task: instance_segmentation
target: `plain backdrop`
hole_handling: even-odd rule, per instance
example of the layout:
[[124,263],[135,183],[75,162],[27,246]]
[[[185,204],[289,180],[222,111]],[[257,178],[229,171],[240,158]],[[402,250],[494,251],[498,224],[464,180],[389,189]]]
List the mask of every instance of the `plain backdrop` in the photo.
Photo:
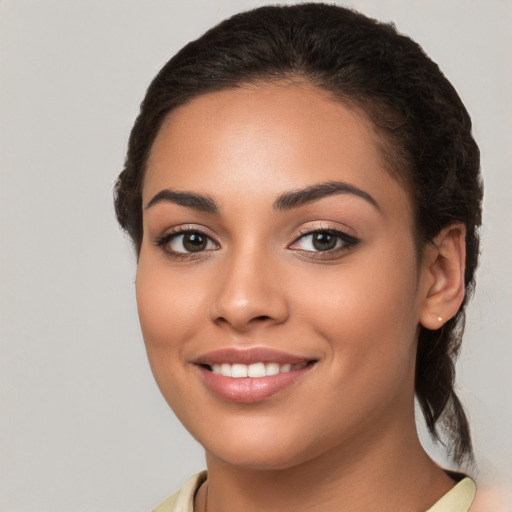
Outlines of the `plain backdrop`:
[[[112,185],[122,167],[128,134],[148,83],[158,70],[180,47],[229,14],[266,3],[254,0],[0,0],[0,224],[1,232],[0,275],[0,512],[146,512],[181,485],[188,476],[204,467],[202,451],[174,417],[157,390],[148,367],[138,323],[134,295],[135,262],[129,244],[116,225],[112,203]],[[505,0],[355,0],[343,2],[373,17],[396,23],[400,30],[419,41],[456,87],[474,118],[474,132],[481,148],[486,197],[482,255],[476,295],[470,307],[463,354],[458,366],[459,390],[471,418],[477,461],[474,471],[485,496],[512,495],[512,334],[512,200],[511,146],[512,122],[512,2]],[[430,448],[441,463],[445,461],[435,447]],[[506,504],[492,512],[512,510]]]

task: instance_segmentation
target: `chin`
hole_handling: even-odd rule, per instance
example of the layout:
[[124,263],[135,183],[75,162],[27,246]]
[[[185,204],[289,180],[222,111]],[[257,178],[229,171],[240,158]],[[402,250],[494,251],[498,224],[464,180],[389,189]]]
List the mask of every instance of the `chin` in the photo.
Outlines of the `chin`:
[[207,460],[211,457],[221,460],[224,463],[234,467],[251,471],[275,471],[286,470],[299,465],[307,460],[307,456],[302,460],[297,453],[293,451],[289,453],[276,453],[259,447],[259,450],[245,450],[241,452],[232,450],[224,450],[220,453],[216,453],[207,451]]
[[276,430],[266,436],[262,432],[256,433],[252,431],[242,435],[231,432],[235,435],[224,434],[223,436],[209,439],[198,439],[205,449],[207,454],[207,459],[212,458],[219,460],[229,465],[254,471],[271,470],[275,471],[288,469],[297,466],[306,461],[319,455],[321,448],[312,446],[301,436],[294,436],[292,432],[288,432],[286,436],[276,434]]

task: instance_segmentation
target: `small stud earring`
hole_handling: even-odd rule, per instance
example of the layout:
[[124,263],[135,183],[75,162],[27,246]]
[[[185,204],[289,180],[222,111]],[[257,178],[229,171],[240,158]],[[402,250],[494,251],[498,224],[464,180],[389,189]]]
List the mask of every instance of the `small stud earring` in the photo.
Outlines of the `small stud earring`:
[[444,319],[440,316],[437,317],[439,318],[437,318],[439,322],[442,322],[443,320]]

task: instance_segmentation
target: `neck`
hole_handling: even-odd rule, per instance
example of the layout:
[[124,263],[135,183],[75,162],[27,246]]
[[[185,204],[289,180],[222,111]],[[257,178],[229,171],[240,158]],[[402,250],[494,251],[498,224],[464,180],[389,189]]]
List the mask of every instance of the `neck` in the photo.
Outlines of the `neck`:
[[196,497],[196,512],[240,512],[298,510],[311,512],[349,510],[353,512],[366,512],[370,510],[420,512],[428,509],[453,486],[454,482],[428,457],[419,442],[414,422],[406,426],[390,425],[386,432],[380,431],[377,435],[370,433],[364,436],[357,434],[357,439],[346,440],[335,450],[331,450],[314,458],[285,469],[257,469],[234,466],[222,460],[207,452],[208,480]]

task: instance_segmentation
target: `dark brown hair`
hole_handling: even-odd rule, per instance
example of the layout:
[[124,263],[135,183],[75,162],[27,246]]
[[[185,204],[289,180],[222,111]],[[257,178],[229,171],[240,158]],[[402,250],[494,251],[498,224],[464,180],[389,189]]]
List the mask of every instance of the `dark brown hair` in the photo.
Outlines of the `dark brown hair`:
[[465,275],[466,297],[458,313],[439,330],[433,331],[421,327],[418,344],[415,391],[432,437],[445,443],[454,460],[459,463],[473,455],[468,421],[454,388],[455,371],[454,364],[459,351],[464,323],[464,306],[473,289],[479,249],[478,229],[481,223],[482,186],[479,171],[479,150],[471,134],[471,120],[457,93],[435,63],[428,58],[418,44],[398,33],[393,25],[378,22],[349,9],[318,3],[289,6],[264,7],[239,14],[221,23],[187,45],[166,64],[150,85],[131,133],[125,166],[115,186],[115,212],[121,226],[131,237],[138,255],[143,237],[141,190],[148,155],[163,120],[170,111],[204,93],[242,86],[250,82],[265,82],[287,79],[297,79],[331,92],[341,101],[361,107],[373,122],[383,142],[383,151],[393,175],[407,188],[413,199],[419,250],[445,227],[457,222],[465,224],[467,254]]

